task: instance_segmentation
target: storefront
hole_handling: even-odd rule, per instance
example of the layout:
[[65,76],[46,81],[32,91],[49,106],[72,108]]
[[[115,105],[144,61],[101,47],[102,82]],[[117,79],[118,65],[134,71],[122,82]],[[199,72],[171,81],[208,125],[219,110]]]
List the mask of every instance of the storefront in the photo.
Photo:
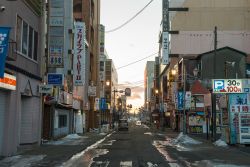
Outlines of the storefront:
[[12,75],[5,73],[4,74],[4,78],[0,78],[0,155],[3,155],[4,153],[4,148],[6,137],[5,133],[6,127],[6,117],[8,114],[9,99],[11,94],[11,91],[16,91],[16,77]]
[[73,132],[74,116],[72,107],[73,101],[72,94],[69,93],[65,91],[59,90],[58,95],[57,103],[55,107],[53,118],[53,138],[58,138],[66,135]]

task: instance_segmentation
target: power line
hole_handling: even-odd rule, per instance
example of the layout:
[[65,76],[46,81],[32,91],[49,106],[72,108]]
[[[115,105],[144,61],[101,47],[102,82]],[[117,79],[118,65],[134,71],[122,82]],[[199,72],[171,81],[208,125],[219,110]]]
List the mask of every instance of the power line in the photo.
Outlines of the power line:
[[155,53],[154,53],[150,55],[139,60],[135,61],[123,66],[117,68],[118,71],[120,69],[128,66],[139,62],[153,56],[159,53],[157,52]]
[[121,25],[115,28],[108,31],[105,31],[105,33],[108,33],[113,32],[118,30],[130,22],[139,15],[142,11],[146,9],[146,7],[148,7],[150,4],[151,3],[155,0],[150,0],[150,2],[146,4],[146,6],[145,6],[137,13],[131,18]]

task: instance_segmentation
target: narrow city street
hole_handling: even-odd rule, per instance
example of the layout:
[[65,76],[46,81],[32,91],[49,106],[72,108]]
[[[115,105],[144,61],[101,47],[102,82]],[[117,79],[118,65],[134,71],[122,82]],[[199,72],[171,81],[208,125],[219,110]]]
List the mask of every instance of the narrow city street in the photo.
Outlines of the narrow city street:
[[203,142],[179,135],[179,140],[176,140],[178,133],[167,130],[163,132],[154,129],[150,129],[145,125],[137,126],[133,123],[131,123],[129,131],[121,131],[113,133],[110,137],[107,138],[101,143],[91,150],[89,150],[79,157],[77,156],[73,157],[62,166],[87,166],[91,163],[91,167],[107,166],[112,167],[124,166],[143,167],[168,167],[166,166],[175,167],[204,167],[223,166],[228,167],[249,166],[250,162],[249,157],[250,154],[240,151],[239,149],[226,147],[218,147],[209,142]]
[[40,147],[21,152],[19,155],[8,157],[0,161],[0,166],[24,167],[28,166],[37,167],[53,166],[58,167],[126,167],[194,167],[247,167],[250,163],[250,148],[248,147],[225,146],[221,145],[216,146],[211,141],[207,141],[193,135],[184,135],[169,129],[159,130],[153,127],[149,127],[146,125],[136,125],[134,121],[129,123],[129,131],[119,131],[115,130],[108,133],[98,133],[94,132],[90,135],[77,137],[77,135],[73,135],[53,142],[53,141],[47,143]]

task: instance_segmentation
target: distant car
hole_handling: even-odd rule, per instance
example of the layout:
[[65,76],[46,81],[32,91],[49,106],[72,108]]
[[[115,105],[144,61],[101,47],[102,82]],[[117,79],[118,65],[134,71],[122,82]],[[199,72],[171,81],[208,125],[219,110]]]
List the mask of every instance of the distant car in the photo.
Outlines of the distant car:
[[139,126],[142,124],[141,121],[136,121],[136,125]]
[[128,126],[128,120],[126,119],[120,119],[118,123],[118,131],[124,130],[128,130],[129,129]]

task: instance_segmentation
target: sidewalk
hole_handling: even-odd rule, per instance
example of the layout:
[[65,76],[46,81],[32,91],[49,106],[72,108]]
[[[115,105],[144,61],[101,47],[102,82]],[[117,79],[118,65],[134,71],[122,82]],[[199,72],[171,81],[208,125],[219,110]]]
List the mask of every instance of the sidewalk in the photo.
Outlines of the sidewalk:
[[7,157],[2,160],[0,160],[0,166],[3,167],[16,166],[14,167],[31,166],[38,166],[42,167],[53,166],[58,166],[69,159],[74,155],[84,150],[89,146],[93,144],[102,139],[111,132],[105,134],[105,133],[88,132],[81,136],[79,137],[81,138],[64,139],[64,138],[56,141],[52,141],[43,144],[34,148],[29,148],[23,149],[17,153],[17,155],[9,157]]

